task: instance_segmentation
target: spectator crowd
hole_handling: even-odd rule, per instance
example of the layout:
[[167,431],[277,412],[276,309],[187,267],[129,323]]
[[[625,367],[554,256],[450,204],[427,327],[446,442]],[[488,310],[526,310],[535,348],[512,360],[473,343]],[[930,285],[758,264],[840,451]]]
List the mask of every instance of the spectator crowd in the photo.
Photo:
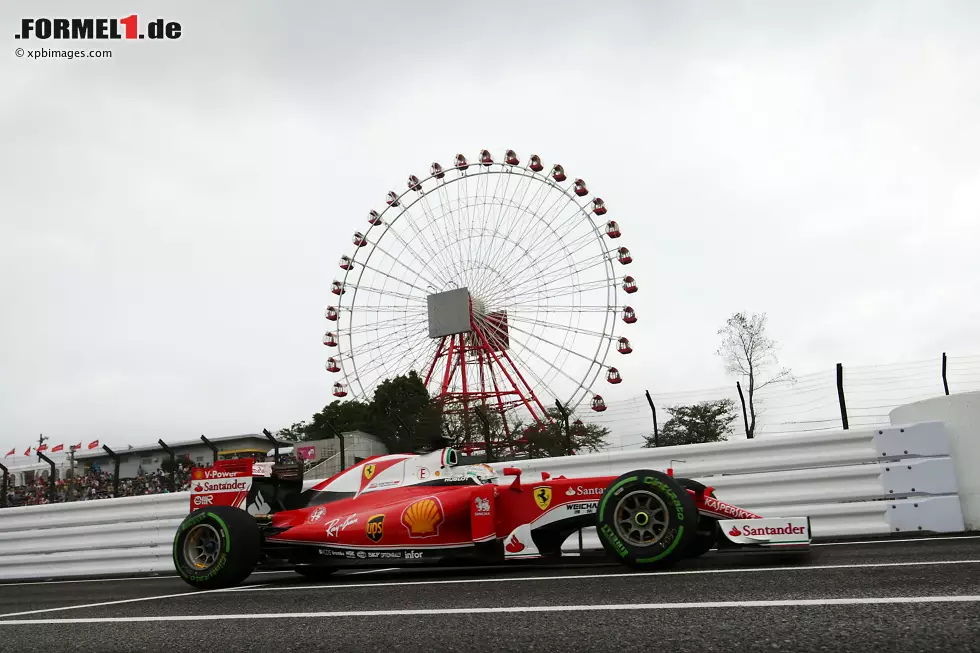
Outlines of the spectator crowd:
[[[51,502],[80,501],[94,500],[113,497],[113,473],[96,470],[72,478],[56,480],[53,501],[48,500],[48,478],[38,474],[31,483],[7,488],[6,506],[40,505]],[[140,473],[134,478],[120,478],[118,492],[119,497],[167,493],[171,491],[184,491],[189,489],[190,475],[190,468],[178,466],[174,474],[174,486],[172,490],[170,475],[160,470],[149,473]]]

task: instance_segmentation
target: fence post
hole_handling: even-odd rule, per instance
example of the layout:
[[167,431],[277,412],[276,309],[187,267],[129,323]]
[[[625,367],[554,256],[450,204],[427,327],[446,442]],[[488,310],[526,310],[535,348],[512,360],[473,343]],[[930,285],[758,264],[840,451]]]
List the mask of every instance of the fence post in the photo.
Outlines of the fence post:
[[741,390],[740,382],[737,381],[736,384],[738,393],[740,398],[742,409],[744,426],[747,439],[751,439],[754,437],[754,433],[750,434],[745,401],[742,389]]
[[[274,451],[274,464],[277,465],[280,463],[279,444],[278,442],[269,431],[268,429],[264,428],[262,432],[265,437],[272,442],[273,447]],[[294,454],[296,453],[295,446],[294,448]]]
[[837,388],[840,407],[841,418],[844,431],[849,429],[843,384],[843,369],[841,363],[837,363],[836,368]]
[[573,447],[570,433],[569,416],[568,412],[558,399],[555,400],[556,406],[561,414],[562,415],[565,429],[565,435],[566,455],[573,455]]
[[170,456],[171,466],[171,470],[169,474],[170,486],[170,491],[175,493],[176,489],[175,473],[176,469],[176,459],[175,454],[171,448],[160,438],[158,442],[164,450]]
[[9,475],[7,467],[0,463],[0,471],[2,471],[2,482],[0,482],[0,507],[6,507],[8,487],[8,477]]
[[945,395],[949,396],[949,392],[947,378],[947,357],[945,352],[943,352],[942,357],[942,378],[944,387]]
[[341,460],[340,463],[340,471],[346,469],[346,464],[345,441],[343,433],[336,429],[332,422],[326,419],[325,421],[328,427],[339,440],[339,451]]
[[213,455],[213,459],[212,464],[216,463],[218,459],[218,450],[216,446],[214,446],[202,433],[201,439],[207,447],[208,446],[211,450]]
[[47,491],[48,499],[48,503],[54,503],[55,474],[56,475],[55,463],[44,454],[38,450],[37,456],[49,464],[50,468],[49,478]]
[[103,445],[102,448],[109,456],[113,458],[114,462],[113,487],[113,498],[118,498],[118,491],[120,468],[120,456],[111,450],[107,445]]
[[484,442],[486,462],[488,463],[493,461],[493,452],[491,442],[490,427],[488,418],[482,411],[480,406],[473,406],[474,413],[475,413],[483,425]]
[[658,424],[655,406],[651,396],[648,390],[645,391],[646,398],[650,406],[652,413],[653,417],[654,435],[654,446],[659,448],[659,437]]
[[[399,413],[393,411],[393,415],[395,420],[402,428],[406,434],[409,449],[416,452],[415,443],[415,438],[413,430],[405,423]],[[468,438],[468,426],[465,432],[465,437]]]

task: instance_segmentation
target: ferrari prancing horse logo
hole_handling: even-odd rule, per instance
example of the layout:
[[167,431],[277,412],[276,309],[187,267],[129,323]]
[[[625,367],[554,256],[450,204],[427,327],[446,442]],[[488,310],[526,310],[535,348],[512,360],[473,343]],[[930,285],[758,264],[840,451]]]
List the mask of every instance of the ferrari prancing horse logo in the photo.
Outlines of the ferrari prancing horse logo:
[[552,489],[549,487],[540,487],[534,488],[533,493],[534,499],[538,507],[543,511],[549,507],[552,497]]
[[364,468],[364,476],[366,480],[370,480],[374,476],[376,469],[375,464],[367,464]]

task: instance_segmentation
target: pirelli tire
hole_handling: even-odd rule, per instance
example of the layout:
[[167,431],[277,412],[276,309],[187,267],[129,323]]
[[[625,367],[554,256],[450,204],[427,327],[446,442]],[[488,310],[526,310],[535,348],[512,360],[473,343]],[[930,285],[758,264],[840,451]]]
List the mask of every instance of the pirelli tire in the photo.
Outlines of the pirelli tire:
[[191,586],[201,589],[222,589],[238,585],[253,572],[260,555],[261,539],[259,528],[252,516],[239,508],[220,506],[196,510],[186,517],[179,526],[173,542],[173,556],[176,569],[181,578]]
[[[686,550],[688,557],[700,557],[715,547],[718,541],[718,520],[714,518],[705,516],[699,514],[696,536],[689,543]],[[707,487],[702,484],[693,480],[679,477],[677,481],[686,488],[698,494],[702,494]],[[709,497],[716,497],[713,491],[708,494]]]
[[623,564],[638,570],[668,566],[686,556],[685,550],[696,534],[698,515],[693,499],[683,486],[670,476],[655,470],[636,470],[618,477],[606,489],[599,503],[597,515],[597,529],[602,546],[609,555]]

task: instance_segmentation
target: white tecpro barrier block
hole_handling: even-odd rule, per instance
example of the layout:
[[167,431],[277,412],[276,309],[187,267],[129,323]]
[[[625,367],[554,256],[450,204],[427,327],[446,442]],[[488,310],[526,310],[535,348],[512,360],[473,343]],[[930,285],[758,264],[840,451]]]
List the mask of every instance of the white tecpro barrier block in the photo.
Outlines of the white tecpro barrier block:
[[980,530],[980,474],[977,469],[980,458],[980,392],[968,392],[930,399],[901,406],[891,411],[889,417],[894,426],[929,420],[942,420],[946,434],[951,457],[956,467],[956,477],[965,526],[969,530]]

